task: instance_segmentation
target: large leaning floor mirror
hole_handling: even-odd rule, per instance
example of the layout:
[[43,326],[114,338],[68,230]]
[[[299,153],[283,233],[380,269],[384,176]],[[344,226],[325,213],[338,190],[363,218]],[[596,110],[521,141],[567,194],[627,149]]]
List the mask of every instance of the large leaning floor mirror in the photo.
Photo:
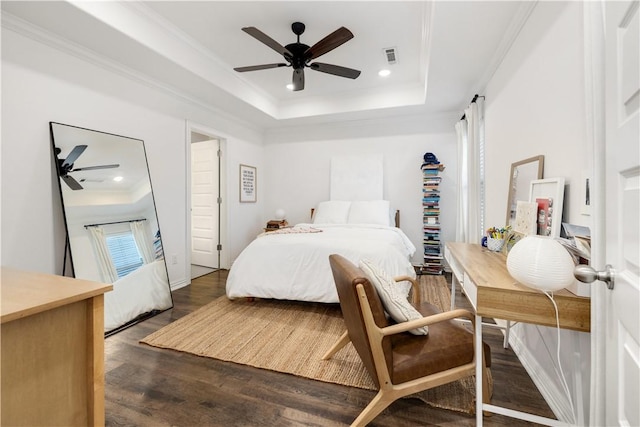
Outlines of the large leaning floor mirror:
[[105,294],[105,334],[110,335],[173,306],[172,299],[144,145],[142,140],[51,122],[50,130],[66,225],[69,254],[74,277],[89,280],[113,284],[113,290]]

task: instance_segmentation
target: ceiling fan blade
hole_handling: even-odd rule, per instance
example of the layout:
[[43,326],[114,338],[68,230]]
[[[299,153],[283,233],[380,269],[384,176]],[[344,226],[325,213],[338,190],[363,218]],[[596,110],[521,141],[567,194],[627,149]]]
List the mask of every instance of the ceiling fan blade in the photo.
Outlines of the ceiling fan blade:
[[264,44],[273,49],[273,50],[286,57],[292,57],[293,55],[289,50],[273,39],[261,31],[254,27],[243,27],[242,30]]
[[88,167],[78,168],[70,170],[69,172],[74,172],[92,170],[104,169],[117,168],[121,165],[118,164],[112,164],[108,165],[90,166]]
[[331,64],[321,63],[316,62],[309,65],[309,68],[313,69],[313,70],[334,75],[347,78],[356,79],[361,73],[361,71],[345,67],[335,65]]
[[272,64],[267,64],[251,66],[239,67],[234,68],[235,71],[240,72],[254,71],[259,70],[290,66],[288,64],[282,63],[274,63]]
[[303,90],[305,85],[304,71],[303,67],[299,69],[295,69],[293,73],[293,81],[292,79],[293,87],[293,91],[298,91]]
[[61,166],[62,168],[72,165],[77,159],[85,150],[87,147],[87,145],[76,145],[72,150],[68,156],[64,160]]
[[351,31],[344,27],[341,27],[315,44],[305,51],[304,56],[306,60],[312,60],[334,49],[353,38],[354,36]]
[[74,178],[68,175],[65,175],[61,177],[68,187],[73,190],[82,190],[83,188]]

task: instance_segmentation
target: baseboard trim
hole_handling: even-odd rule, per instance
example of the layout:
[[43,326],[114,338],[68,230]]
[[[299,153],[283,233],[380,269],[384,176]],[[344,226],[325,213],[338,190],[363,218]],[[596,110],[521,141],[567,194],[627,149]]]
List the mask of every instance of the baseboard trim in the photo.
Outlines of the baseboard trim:
[[512,326],[509,339],[509,343],[516,355],[554,414],[561,422],[573,423],[574,417],[571,406],[564,392],[556,386],[557,379],[550,376],[550,372],[547,371],[547,367],[555,365],[557,362],[551,360],[546,364],[540,363],[520,338],[519,332],[523,324]]
[[170,284],[170,287],[171,291],[174,291],[184,287],[190,284],[190,281],[185,280],[181,280],[181,281],[174,282]]

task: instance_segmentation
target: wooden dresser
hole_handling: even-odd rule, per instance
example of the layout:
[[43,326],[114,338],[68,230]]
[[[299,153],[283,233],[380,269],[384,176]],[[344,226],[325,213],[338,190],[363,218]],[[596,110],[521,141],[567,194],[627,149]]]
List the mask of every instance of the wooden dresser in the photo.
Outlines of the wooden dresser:
[[1,359],[0,384],[1,396],[0,417],[2,425],[11,426],[28,425],[91,426],[104,425],[104,293],[112,289],[111,285],[46,274],[25,272],[2,267],[0,287],[1,297]]

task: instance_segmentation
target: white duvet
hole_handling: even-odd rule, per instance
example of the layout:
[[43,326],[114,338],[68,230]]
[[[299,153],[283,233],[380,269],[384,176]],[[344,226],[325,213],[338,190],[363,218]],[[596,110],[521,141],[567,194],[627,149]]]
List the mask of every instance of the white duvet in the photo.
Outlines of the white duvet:
[[105,314],[105,320],[104,327],[107,332],[115,329],[121,326],[143,314],[156,310],[164,310],[171,307],[172,303],[164,260],[158,260],[144,265],[113,283],[113,290],[106,293],[104,298]]
[[252,297],[332,303],[339,302],[328,258],[332,254],[340,254],[357,265],[362,258],[371,260],[392,276],[408,275],[415,278],[415,271],[409,260],[416,248],[399,228],[376,225],[299,224],[295,227],[309,227],[322,230],[321,232],[280,234],[272,232],[263,234],[257,238],[243,250],[231,267],[226,284],[226,293],[229,298]]

